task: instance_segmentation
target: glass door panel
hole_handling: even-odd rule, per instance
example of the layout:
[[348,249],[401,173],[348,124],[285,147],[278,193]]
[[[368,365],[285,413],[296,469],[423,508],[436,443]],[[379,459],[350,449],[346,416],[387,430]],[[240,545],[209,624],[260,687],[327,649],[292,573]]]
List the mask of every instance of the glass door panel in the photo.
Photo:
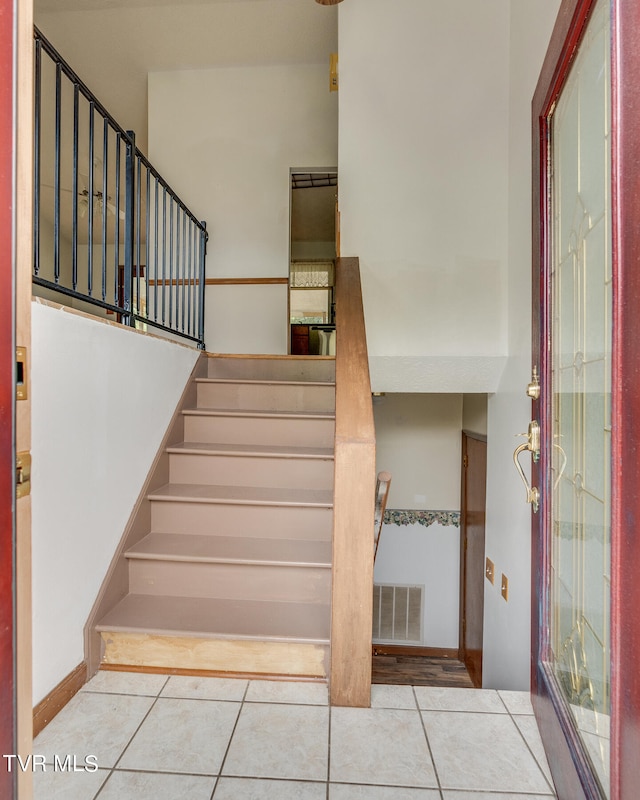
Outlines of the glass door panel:
[[547,658],[561,695],[568,706],[581,742],[593,765],[605,795],[609,794],[610,644],[611,393],[612,283],[610,168],[610,4],[601,0],[596,4],[566,82],[550,119],[551,143],[551,338],[550,369],[552,386],[550,498],[550,626]]

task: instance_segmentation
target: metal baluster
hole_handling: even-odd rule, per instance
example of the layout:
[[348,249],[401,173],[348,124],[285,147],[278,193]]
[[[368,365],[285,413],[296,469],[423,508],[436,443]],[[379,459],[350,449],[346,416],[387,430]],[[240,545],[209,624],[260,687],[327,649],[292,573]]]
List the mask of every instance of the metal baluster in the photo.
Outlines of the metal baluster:
[[150,172],[147,166],[146,168],[146,237],[145,241],[146,245],[146,254],[147,278],[147,318],[149,318],[149,305],[148,307],[149,293],[150,267],[149,251],[150,241]]
[[134,203],[135,179],[134,166],[136,151],[134,131],[127,131],[128,141],[126,145],[125,188],[125,219],[124,248],[123,305],[125,312],[122,318],[122,322],[127,325],[135,326],[135,320],[132,310],[133,271]]
[[116,132],[115,159],[115,208],[114,231],[114,258],[113,262],[114,270],[114,305],[119,305],[120,298],[118,289],[119,277],[119,258],[120,248],[119,244],[120,226],[120,200],[121,178],[121,154],[122,138],[120,132]]
[[89,158],[88,195],[87,199],[88,203],[88,295],[92,297],[93,281],[93,232],[94,210],[93,204],[94,194],[94,128],[95,124],[94,117],[94,101],[89,101]]
[[170,237],[169,250],[169,305],[169,327],[173,329],[173,301],[174,285],[173,281],[174,231],[174,201],[173,196],[170,196],[169,215],[170,222],[169,233]]
[[78,173],[79,141],[79,85],[74,81],[74,108],[73,131],[73,153],[72,176],[72,287],[75,292],[77,290],[78,274]]
[[[140,281],[142,269],[141,260],[141,160],[136,157],[136,256],[135,260],[136,268],[136,303],[137,307],[136,311],[137,315],[142,315],[143,304],[140,295]],[[146,297],[144,307],[146,310]]]
[[57,285],[60,281],[60,193],[61,189],[60,184],[61,158],[61,108],[62,100],[61,96],[62,88],[61,82],[62,74],[61,65],[56,63],[55,108],[55,140],[54,163],[54,280]]
[[187,244],[187,227],[186,229],[187,215],[183,210],[182,215],[182,220],[183,236],[182,245],[183,249],[181,262],[182,266],[181,275],[182,273],[182,316],[181,331],[185,333],[185,315],[187,296],[187,286],[186,282],[187,274],[186,264]]
[[206,221],[201,221],[202,229],[200,233],[200,273],[199,296],[199,309],[200,313],[198,333],[199,340],[198,345],[200,349],[205,349],[204,334],[205,292],[206,286],[205,282],[206,278],[205,274],[206,266],[206,249],[208,236],[206,230]]
[[41,154],[41,95],[42,85],[41,52],[42,44],[39,38],[35,40],[35,54],[34,77],[35,82],[34,139],[34,207],[33,211],[34,229],[33,270],[35,276],[39,275],[40,261],[40,176]]
[[158,218],[159,214],[158,207],[159,198],[158,181],[156,176],[154,174],[154,180],[155,184],[154,189],[155,199],[154,220],[155,224],[154,235],[154,306],[154,320],[157,321],[158,314],[157,313],[158,304],[157,300],[158,290]]
[[108,140],[109,128],[107,119],[103,117],[103,152],[102,165],[103,173],[101,202],[102,222],[101,271],[102,275],[102,300],[106,303],[107,281],[106,267],[107,265],[107,211],[108,189]]
[[166,285],[166,238],[167,230],[166,226],[167,214],[167,196],[166,187],[163,186],[163,199],[162,222],[162,304],[162,314],[161,316],[162,324],[165,325]]
[[193,224],[191,220],[189,220],[189,234],[188,257],[188,276],[189,280],[188,303],[188,334],[191,335],[192,331],[192,296],[193,292],[192,277],[192,265],[193,243]]

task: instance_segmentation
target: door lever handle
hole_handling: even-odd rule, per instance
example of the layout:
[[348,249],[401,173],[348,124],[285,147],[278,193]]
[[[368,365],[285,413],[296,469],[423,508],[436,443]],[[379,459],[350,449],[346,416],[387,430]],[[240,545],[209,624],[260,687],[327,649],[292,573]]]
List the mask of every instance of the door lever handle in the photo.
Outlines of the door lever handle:
[[521,453],[527,450],[531,452],[533,461],[537,462],[540,456],[540,429],[539,424],[535,421],[531,421],[527,434],[517,434],[527,437],[527,441],[519,445],[515,450],[513,456],[514,464],[523,482],[526,492],[526,502],[531,504],[534,513],[538,513],[540,494],[538,488],[530,485],[524,473],[524,471],[519,461],[519,457]]

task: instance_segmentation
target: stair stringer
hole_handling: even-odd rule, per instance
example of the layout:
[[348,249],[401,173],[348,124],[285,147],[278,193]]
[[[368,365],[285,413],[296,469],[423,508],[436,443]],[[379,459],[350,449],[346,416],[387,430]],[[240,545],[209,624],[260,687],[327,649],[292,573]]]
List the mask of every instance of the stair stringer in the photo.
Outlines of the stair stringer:
[[98,671],[104,652],[104,642],[96,627],[97,622],[128,593],[129,583],[129,571],[128,562],[124,555],[127,550],[142,539],[149,532],[151,512],[149,493],[168,482],[169,471],[169,456],[167,448],[182,441],[184,437],[184,419],[183,410],[194,405],[197,392],[196,379],[207,375],[208,359],[207,354],[203,352],[199,357],[188,379],[157,452],[146,479],[143,485],[101,586],[84,628],[84,648],[88,680]]

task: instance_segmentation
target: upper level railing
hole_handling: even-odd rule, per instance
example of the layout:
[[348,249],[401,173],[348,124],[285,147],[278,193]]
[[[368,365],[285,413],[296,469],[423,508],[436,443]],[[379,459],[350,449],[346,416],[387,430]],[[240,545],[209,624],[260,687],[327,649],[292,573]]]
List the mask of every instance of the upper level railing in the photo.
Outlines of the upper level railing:
[[135,145],[134,133],[123,129],[48,41],[35,28],[34,211],[34,246],[33,281],[39,294],[54,298],[64,295],[75,306],[100,315],[113,315],[122,323],[145,329],[147,325],[183,337],[204,348],[204,298],[205,292],[206,224],[199,221]]

